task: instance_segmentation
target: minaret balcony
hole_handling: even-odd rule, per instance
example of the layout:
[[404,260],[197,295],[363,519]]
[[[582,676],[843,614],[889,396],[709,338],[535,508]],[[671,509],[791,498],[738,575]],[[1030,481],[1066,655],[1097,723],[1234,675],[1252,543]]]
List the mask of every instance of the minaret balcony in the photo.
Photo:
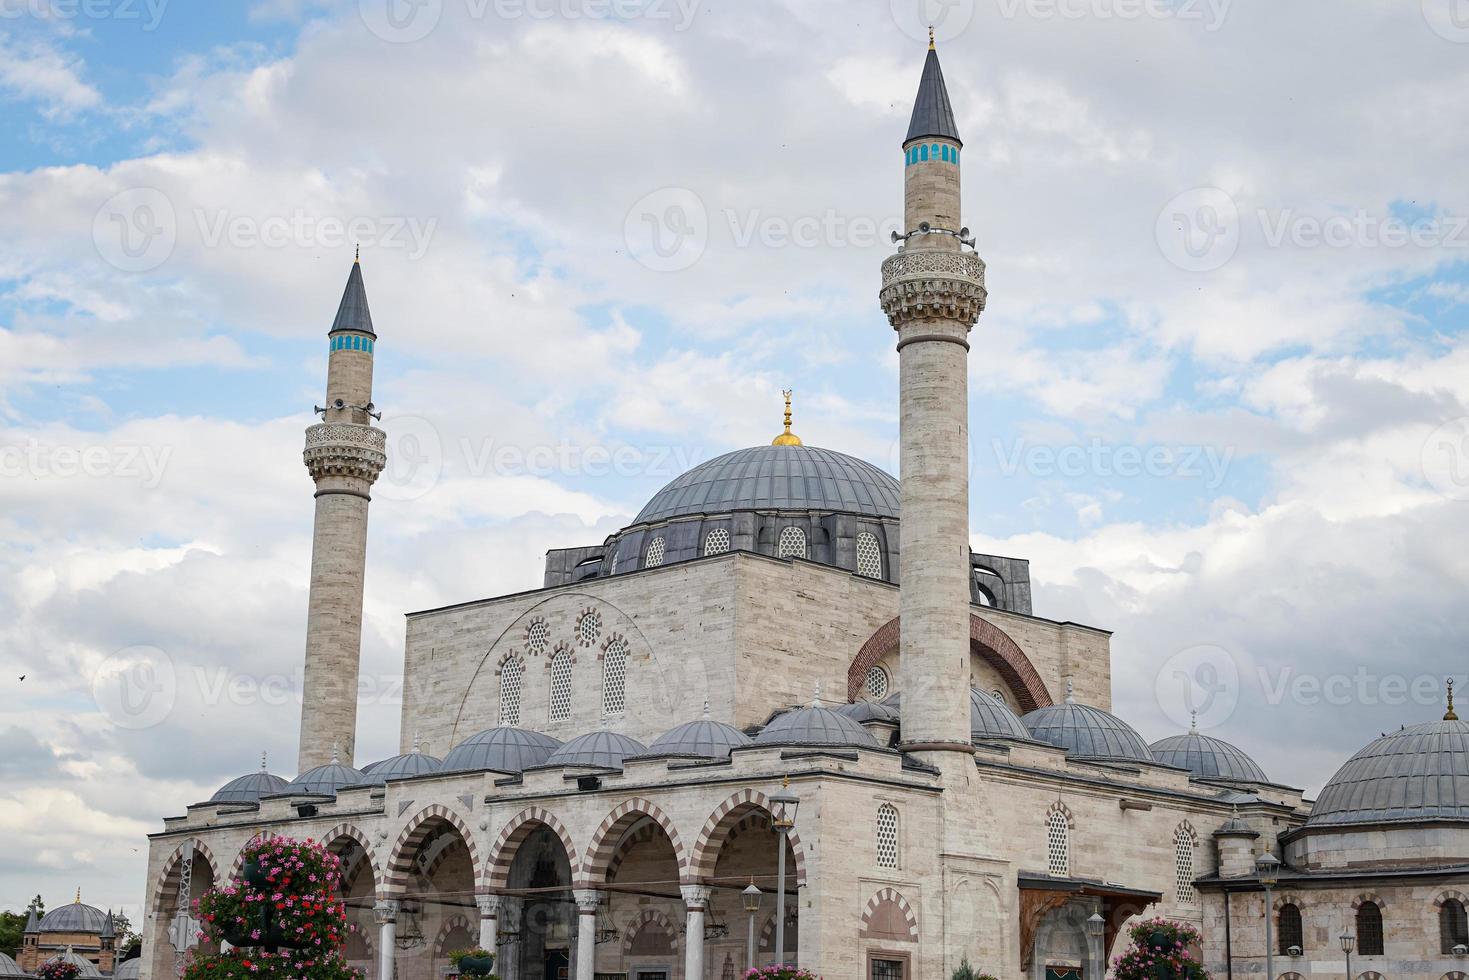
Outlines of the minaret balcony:
[[895,329],[912,322],[937,319],[961,321],[971,327],[984,309],[987,298],[984,261],[975,253],[934,249],[905,249],[889,257],[882,264],[881,306]]
[[346,477],[364,480],[371,485],[386,465],[386,432],[373,426],[347,422],[323,422],[307,428],[303,459],[313,478],[319,481],[326,477]]

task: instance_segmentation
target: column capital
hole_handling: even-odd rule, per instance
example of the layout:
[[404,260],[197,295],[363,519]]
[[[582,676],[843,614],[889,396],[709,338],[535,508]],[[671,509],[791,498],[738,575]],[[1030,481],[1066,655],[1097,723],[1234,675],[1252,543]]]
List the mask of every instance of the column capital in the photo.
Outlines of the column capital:
[[601,905],[600,892],[594,889],[573,889],[573,896],[580,915],[595,915]]
[[683,900],[688,909],[702,911],[707,909],[712,892],[711,886],[699,884],[682,884],[680,888]]
[[502,896],[494,894],[476,894],[475,898],[481,918],[496,918],[501,910],[503,900]]
[[401,904],[395,900],[379,900],[373,907],[375,921],[380,925],[395,922]]

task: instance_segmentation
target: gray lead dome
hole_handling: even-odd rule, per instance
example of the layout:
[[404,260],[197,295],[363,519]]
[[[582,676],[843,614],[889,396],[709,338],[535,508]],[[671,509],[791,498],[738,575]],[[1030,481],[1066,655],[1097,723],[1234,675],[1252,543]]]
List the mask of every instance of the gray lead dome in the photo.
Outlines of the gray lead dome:
[[442,765],[443,771],[493,771],[517,774],[528,768],[543,764],[562,745],[559,740],[538,732],[512,727],[496,727],[471,736],[452,749],[445,757]]
[[334,761],[325,765],[316,767],[301,774],[291,781],[283,792],[298,794],[308,794],[330,796],[335,796],[338,789],[346,786],[362,784],[365,777],[361,771]]
[[384,785],[389,778],[403,778],[437,772],[443,768],[443,762],[436,757],[417,751],[413,751],[371,764],[363,768],[364,783],[374,785]]
[[758,745],[805,747],[845,747],[878,748],[879,744],[859,723],[836,711],[818,705],[792,710],[779,715],[758,734],[754,741]]
[[875,517],[898,518],[901,498],[899,480],[869,463],[834,451],[806,446],[761,446],[730,452],[694,467],[657,492],[633,521],[634,526],[688,515],[728,513],[745,510],[807,510],[851,513]]
[[1310,827],[1430,820],[1469,820],[1469,722],[1446,720],[1406,728],[1373,741],[1344,764],[1323,789],[1306,823]]
[[1150,747],[1156,762],[1189,770],[1194,776],[1248,783],[1268,783],[1269,779],[1259,765],[1243,751],[1230,743],[1192,730],[1187,733],[1169,737],[1152,744]]
[[1099,708],[1072,702],[1068,702],[1038,709],[1027,714],[1021,719],[1034,739],[1065,749],[1068,754],[1079,759],[1151,763],[1155,760],[1148,745],[1137,732],[1119,718]]
[[728,759],[732,749],[752,744],[752,740],[742,732],[730,725],[705,718],[683,724],[660,736],[649,746],[646,755],[650,757],[681,757],[717,760]]
[[284,778],[264,771],[256,771],[236,778],[227,783],[214,793],[208,802],[213,803],[258,803],[263,797],[279,794],[287,791],[288,783]]
[[609,769],[621,769],[625,758],[646,753],[647,749],[642,743],[622,734],[606,730],[591,732],[572,739],[563,745],[545,761],[546,766],[580,766]]
[[106,926],[106,914],[99,909],[79,902],[75,902],[52,910],[42,917],[38,927],[40,932],[86,933],[101,934]]

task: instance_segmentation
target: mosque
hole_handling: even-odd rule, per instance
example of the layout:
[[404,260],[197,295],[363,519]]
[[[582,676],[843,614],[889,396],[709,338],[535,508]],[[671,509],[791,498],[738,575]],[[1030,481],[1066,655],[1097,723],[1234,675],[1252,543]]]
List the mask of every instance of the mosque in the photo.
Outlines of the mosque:
[[376,340],[360,264],[354,264],[330,335],[326,405],[306,433],[304,461],[317,487],[298,775],[246,772],[151,835],[141,980],[173,977],[190,943],[189,900],[234,872],[242,848],[258,834],[313,838],[342,856],[353,932],[347,956],[373,980],[436,980],[450,973],[448,953],[478,944],[495,951],[505,980],[730,980],[752,963],[797,962],[829,980],[947,978],[962,961],[1005,980],[1103,977],[1136,917],[1162,915],[1199,928],[1205,967],[1216,977],[1464,979],[1469,968],[1469,727],[1449,711],[1375,740],[1345,764],[1314,803],[1216,734],[1189,730],[1150,745],[1112,711],[1110,633],[1101,627],[1051,620],[1033,610],[1028,562],[969,551],[968,338],[986,305],[985,268],[960,217],[961,141],[936,51],[929,46],[902,155],[906,231],[880,269],[879,299],[900,355],[901,480],[842,452],[804,445],[788,423],[772,443],[713,458],[675,479],[608,540],[548,551],[541,587],[408,614],[399,756],[368,762],[353,754],[369,492],[387,457],[371,389]]

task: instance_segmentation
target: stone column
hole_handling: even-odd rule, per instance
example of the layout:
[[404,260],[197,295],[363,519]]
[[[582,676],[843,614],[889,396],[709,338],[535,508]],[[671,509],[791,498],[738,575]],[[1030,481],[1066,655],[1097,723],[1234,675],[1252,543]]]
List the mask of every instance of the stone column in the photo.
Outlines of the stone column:
[[573,895],[578,911],[576,934],[577,950],[573,976],[578,980],[592,980],[595,974],[596,942],[596,914],[600,905],[600,893],[594,889],[573,889]]
[[497,934],[504,934],[509,940],[500,946],[502,952],[497,960],[495,973],[506,980],[518,976],[523,912],[523,899],[509,896],[502,897],[497,924]]
[[479,944],[481,948],[491,953],[496,953],[498,915],[502,901],[500,896],[491,894],[476,894],[476,900],[480,915],[479,938]]
[[704,940],[705,918],[712,890],[708,885],[680,885],[683,899],[686,905],[685,964],[685,980],[705,980],[705,955]]
[[396,918],[399,908],[399,902],[391,900],[377,901],[374,907],[374,916],[379,928],[379,963],[378,980],[393,980],[396,948]]

